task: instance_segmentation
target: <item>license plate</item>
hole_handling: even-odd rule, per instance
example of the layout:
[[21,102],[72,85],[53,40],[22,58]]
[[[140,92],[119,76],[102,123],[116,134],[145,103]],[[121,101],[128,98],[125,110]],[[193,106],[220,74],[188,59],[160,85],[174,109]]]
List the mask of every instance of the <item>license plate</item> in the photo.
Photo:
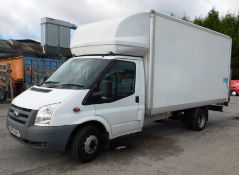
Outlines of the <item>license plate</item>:
[[20,132],[16,129],[10,126],[9,125],[9,129],[10,133],[11,133],[16,136],[20,138]]

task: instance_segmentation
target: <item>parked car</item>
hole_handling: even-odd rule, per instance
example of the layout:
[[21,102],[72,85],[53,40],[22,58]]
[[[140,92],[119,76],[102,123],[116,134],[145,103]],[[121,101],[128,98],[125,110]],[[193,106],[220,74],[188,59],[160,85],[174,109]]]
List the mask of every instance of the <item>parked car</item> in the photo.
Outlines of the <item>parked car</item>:
[[231,80],[230,87],[230,91],[232,96],[238,96],[239,94],[239,80]]

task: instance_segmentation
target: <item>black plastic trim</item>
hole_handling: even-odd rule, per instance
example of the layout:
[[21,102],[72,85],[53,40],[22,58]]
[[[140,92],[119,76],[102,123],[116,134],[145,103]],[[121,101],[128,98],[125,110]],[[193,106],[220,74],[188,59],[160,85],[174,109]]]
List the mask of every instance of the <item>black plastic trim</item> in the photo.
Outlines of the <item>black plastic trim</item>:
[[32,87],[30,90],[39,92],[48,93],[52,91],[53,90],[48,89],[44,89],[40,88]]
[[138,103],[139,103],[139,96],[136,96],[135,98],[135,102]]
[[[44,149],[52,151],[64,151],[65,149],[71,134],[73,131],[77,126],[77,125],[54,126],[35,126],[29,123],[29,125],[22,125],[8,117],[7,122],[7,128],[10,126],[16,129],[20,132],[21,136],[20,138],[19,138],[15,136],[10,133],[10,135],[14,137],[17,140],[28,145],[33,148],[38,149]],[[31,119],[35,119],[34,115]]]
[[108,56],[129,56],[127,57],[131,56],[129,57],[135,57],[142,58],[142,56],[131,55],[123,54],[115,54],[112,52],[108,54],[90,54],[86,55],[88,54],[84,55],[74,55],[74,57],[78,57],[89,56],[103,56],[101,57]]
[[[31,112],[33,110],[29,109],[20,107],[13,104],[11,104],[11,106],[17,109],[28,112]],[[10,109],[11,109],[11,108],[10,107]]]

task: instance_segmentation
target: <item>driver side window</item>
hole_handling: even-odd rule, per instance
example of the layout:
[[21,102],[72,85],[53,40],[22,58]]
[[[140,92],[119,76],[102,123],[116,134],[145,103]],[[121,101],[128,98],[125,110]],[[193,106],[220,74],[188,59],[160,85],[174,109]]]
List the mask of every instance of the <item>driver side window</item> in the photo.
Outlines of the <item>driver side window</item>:
[[[135,90],[136,69],[136,65],[134,62],[117,60],[113,64],[108,70],[105,74],[103,78],[99,81],[95,90],[96,93],[97,91],[98,96],[92,97],[95,99],[91,99],[92,103],[96,104],[112,102],[126,97],[131,95],[134,94]],[[108,97],[107,99],[103,97],[103,88],[104,81],[108,81],[112,82],[112,95],[109,99]]]
[[118,61],[118,71],[117,88],[117,94],[122,97],[130,95],[134,93],[135,85],[135,71],[136,67],[134,62],[120,61]]

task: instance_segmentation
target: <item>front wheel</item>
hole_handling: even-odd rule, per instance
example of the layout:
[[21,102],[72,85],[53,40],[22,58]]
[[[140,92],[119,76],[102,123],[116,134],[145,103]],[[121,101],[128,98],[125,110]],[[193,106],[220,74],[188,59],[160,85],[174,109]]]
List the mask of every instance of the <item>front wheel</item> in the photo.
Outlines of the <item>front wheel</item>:
[[74,139],[72,145],[72,154],[73,158],[82,162],[88,162],[94,159],[98,154],[100,149],[101,143],[101,138],[100,140],[101,135],[99,130],[97,127],[93,126],[85,126],[79,130]]

